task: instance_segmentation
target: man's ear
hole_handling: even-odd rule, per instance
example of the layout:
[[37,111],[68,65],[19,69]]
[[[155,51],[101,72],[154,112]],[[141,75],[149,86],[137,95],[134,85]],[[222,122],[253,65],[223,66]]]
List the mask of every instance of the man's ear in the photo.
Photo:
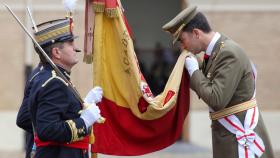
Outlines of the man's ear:
[[52,58],[59,59],[60,59],[60,51],[57,47],[53,47],[55,48],[52,48]]
[[195,28],[194,30],[193,28],[193,33],[196,38],[199,39],[200,37],[201,30]]

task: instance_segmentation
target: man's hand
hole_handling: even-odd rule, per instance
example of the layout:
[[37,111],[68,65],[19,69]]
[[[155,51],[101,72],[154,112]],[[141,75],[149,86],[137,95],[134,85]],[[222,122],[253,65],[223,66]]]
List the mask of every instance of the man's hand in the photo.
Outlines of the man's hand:
[[103,95],[103,91],[101,87],[97,86],[95,87],[89,91],[87,95],[84,100],[84,102],[88,104],[97,103],[101,102]]
[[97,107],[95,103],[92,103],[88,108],[82,111],[80,118],[82,118],[84,121],[87,128],[88,128],[94,124],[100,117],[101,119],[100,110],[98,106]]
[[196,58],[192,56],[188,56],[185,60],[185,67],[188,71],[189,75],[192,76],[193,72],[196,72],[194,71],[199,70],[199,67],[198,62]]

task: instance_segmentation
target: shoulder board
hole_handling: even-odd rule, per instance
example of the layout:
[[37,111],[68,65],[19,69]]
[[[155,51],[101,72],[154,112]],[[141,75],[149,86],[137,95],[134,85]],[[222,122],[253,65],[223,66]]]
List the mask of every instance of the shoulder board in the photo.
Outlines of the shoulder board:
[[50,78],[46,81],[45,82],[42,86],[43,87],[45,87],[50,81],[54,79],[58,79],[59,80],[67,86],[68,86],[68,82],[67,84],[61,77],[57,76],[55,71],[53,69],[52,71],[52,77]]

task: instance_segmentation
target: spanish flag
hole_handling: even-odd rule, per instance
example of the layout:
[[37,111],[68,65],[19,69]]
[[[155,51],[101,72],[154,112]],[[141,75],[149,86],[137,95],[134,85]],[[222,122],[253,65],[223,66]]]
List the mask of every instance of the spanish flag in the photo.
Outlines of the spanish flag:
[[[91,59],[85,59],[85,61],[92,61],[93,65],[93,84],[102,87],[104,93],[102,102],[99,105],[102,116],[106,118],[105,124],[94,124],[95,143],[92,147],[92,152],[113,155],[125,156],[142,155],[162,149],[174,143],[180,137],[184,121],[189,110],[189,78],[184,68],[185,57],[189,54],[182,52],[171,74],[163,92],[157,96],[153,95],[139,67],[133,44],[131,37],[131,33],[122,10],[121,2],[114,0],[89,0],[93,3],[87,3],[87,5],[93,5],[94,25],[93,48],[92,58],[90,54],[86,54],[85,58],[90,57]],[[90,18],[90,15],[85,16]]]

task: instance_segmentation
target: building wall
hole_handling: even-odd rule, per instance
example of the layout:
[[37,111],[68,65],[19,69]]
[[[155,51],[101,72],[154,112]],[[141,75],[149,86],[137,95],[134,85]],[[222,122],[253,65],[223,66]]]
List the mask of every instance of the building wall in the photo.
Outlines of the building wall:
[[[224,11],[206,10],[205,12],[214,30],[229,36],[242,46],[256,65],[258,69],[257,95],[259,104],[261,108],[271,110],[280,109],[280,105],[278,99],[280,92],[279,87],[280,75],[279,62],[280,56],[278,52],[280,48],[279,42],[280,30],[280,11],[241,11]],[[25,41],[25,35],[18,25],[12,18],[4,8],[0,8],[0,62],[0,110],[17,110],[21,101],[23,95],[24,81]],[[33,2],[34,10],[34,17],[37,23],[65,16],[65,11],[62,10],[61,4],[54,4],[55,0],[49,1],[37,0]],[[82,53],[80,56],[80,63],[74,67],[72,75],[74,83],[83,97],[92,85],[91,80],[91,65],[82,64]],[[134,32],[141,32],[141,36],[137,42],[140,43],[143,39],[144,47],[146,47],[150,41],[153,42],[161,39],[164,33],[159,31],[162,28],[156,27],[152,27],[141,30],[141,23],[149,26],[145,20],[136,18],[137,22],[132,22],[132,28]],[[83,33],[84,21],[83,4],[79,4],[78,9],[75,14],[75,31],[81,36],[77,41],[77,46],[83,48]],[[167,15],[168,10],[159,10],[155,9],[150,11],[144,18],[153,21],[159,16],[161,20],[157,23],[158,27],[165,23],[171,16],[162,21],[163,15]],[[23,1],[10,0],[9,3],[12,8],[16,8],[16,13],[24,22],[25,16]],[[197,99],[195,93],[192,97],[192,109],[208,109],[203,103]],[[33,50],[33,66],[38,62],[38,57]],[[156,31],[151,40],[150,31]],[[55,8],[48,7],[46,3],[57,7]],[[153,11],[158,12],[155,16],[151,16]],[[145,15],[145,10],[142,10],[142,14]],[[165,44],[167,48],[171,45]],[[6,2],[2,0],[1,4]],[[150,3],[144,2],[148,5]],[[164,5],[162,3],[158,5]],[[46,8],[42,7],[46,5]]]

